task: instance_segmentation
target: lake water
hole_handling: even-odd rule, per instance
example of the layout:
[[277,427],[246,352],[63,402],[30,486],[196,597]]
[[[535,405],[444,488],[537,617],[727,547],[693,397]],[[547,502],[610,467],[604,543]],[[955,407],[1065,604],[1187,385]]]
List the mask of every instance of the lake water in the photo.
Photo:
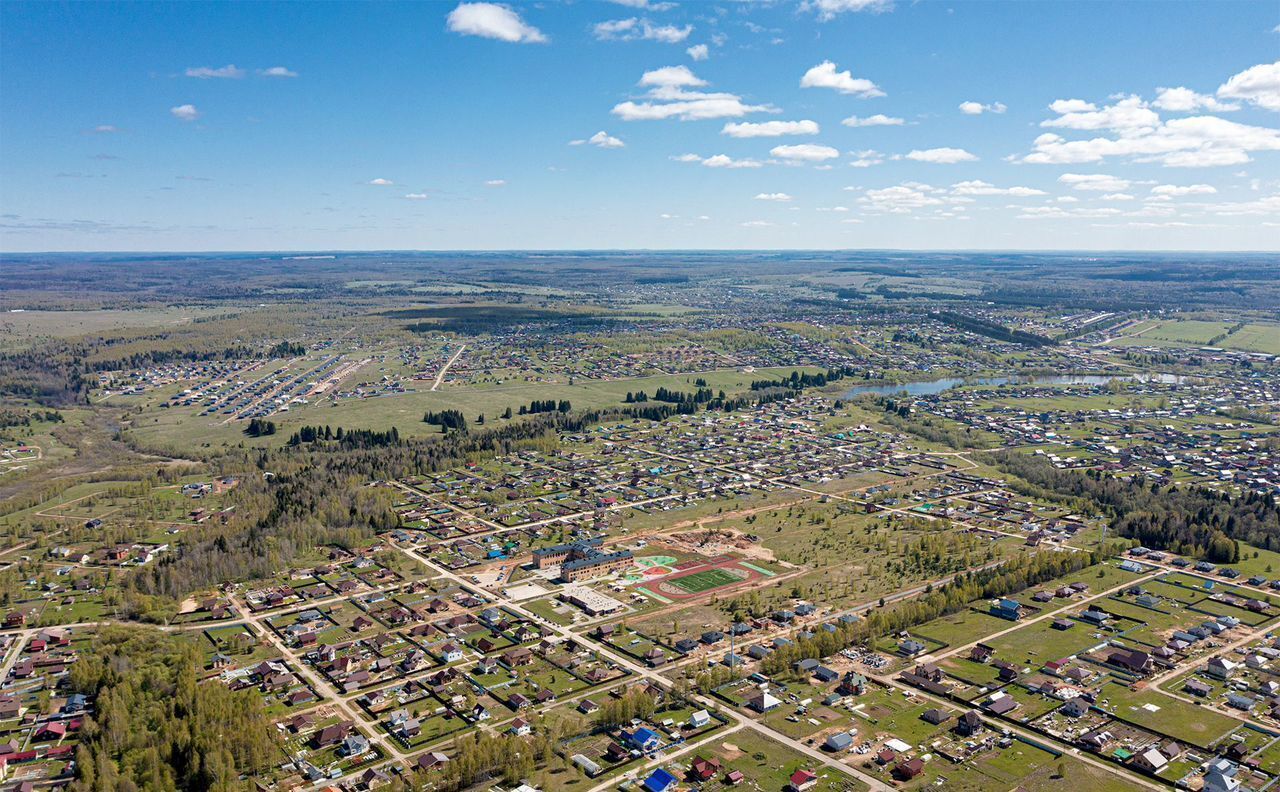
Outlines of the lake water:
[[1185,379],[1181,376],[1166,374],[1146,374],[1142,375],[1057,375],[1022,377],[950,378],[895,384],[854,386],[844,393],[844,399],[867,393],[890,396],[905,392],[912,396],[926,396],[941,393],[961,385],[996,386],[1012,384],[1029,385],[1104,385],[1114,380],[1179,384]]

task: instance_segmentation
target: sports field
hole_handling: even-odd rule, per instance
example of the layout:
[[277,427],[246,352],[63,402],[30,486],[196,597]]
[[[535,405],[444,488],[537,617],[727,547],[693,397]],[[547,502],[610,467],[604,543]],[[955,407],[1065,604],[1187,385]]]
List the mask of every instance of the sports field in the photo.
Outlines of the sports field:
[[667,581],[668,585],[674,586],[690,594],[698,594],[716,588],[737,583],[743,579],[742,573],[734,574],[734,571],[722,568],[715,568],[694,573]]

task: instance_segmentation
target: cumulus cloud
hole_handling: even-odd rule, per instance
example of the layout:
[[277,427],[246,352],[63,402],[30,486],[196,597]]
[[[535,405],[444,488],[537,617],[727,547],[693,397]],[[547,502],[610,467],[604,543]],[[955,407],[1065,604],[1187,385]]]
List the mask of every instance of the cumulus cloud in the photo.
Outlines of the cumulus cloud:
[[709,57],[709,50],[708,45],[704,43],[691,46],[686,49],[687,54],[695,61],[706,61]]
[[620,40],[624,41],[641,40],[652,40],[667,43],[681,43],[693,32],[693,26],[655,25],[647,19],[632,18],[611,20],[595,24],[593,31],[597,40]]
[[1044,191],[1023,186],[1017,186],[1005,188],[997,187],[982,180],[971,180],[953,184],[951,188],[951,194],[969,196],[1002,196],[1025,197],[1040,196],[1047,195]]
[[707,82],[696,76],[687,66],[679,65],[660,68],[644,72],[638,84],[642,86],[656,88],[693,88],[706,86]]
[[614,4],[626,7],[648,10],[658,12],[669,10],[677,5],[675,2],[650,2],[650,0],[609,0]]
[[460,3],[449,15],[446,21],[448,30],[455,33],[493,39],[513,43],[544,43],[549,39],[537,28],[527,24],[516,11],[505,5],[485,2]]
[[676,161],[690,163],[698,163],[706,167],[729,169],[736,169],[759,168],[764,165],[760,161],[752,159],[734,159],[724,154],[719,154],[704,158],[696,154],[689,153],[671,157]]
[[191,104],[184,104],[178,106],[172,107],[169,112],[177,119],[188,122],[196,120],[201,115],[195,106]]
[[769,151],[771,155],[780,159],[795,162],[821,162],[839,157],[839,151],[829,146],[814,144],[777,145]]
[[245,70],[230,64],[221,68],[203,67],[193,67],[185,69],[185,76],[200,79],[239,79],[245,77]]
[[294,78],[298,77],[298,73],[283,66],[269,67],[271,68],[262,69],[258,72],[261,76],[273,78]]
[[484,182],[485,186],[493,188],[502,187],[507,186],[507,181],[503,179],[491,179]]
[[1110,157],[1131,157],[1141,162],[1159,162],[1169,167],[1201,167],[1242,164],[1250,161],[1250,152],[1280,150],[1280,130],[1242,124],[1211,116],[1193,116],[1165,121],[1153,128],[1138,131],[1118,132],[1109,138],[1105,136],[1079,140],[1068,140],[1057,134],[1047,133],[1035,138],[1032,151],[1020,161],[1036,164],[1069,164],[1098,162]]
[[373,178],[368,183],[369,185],[378,186],[390,186],[394,184],[394,182],[390,180],[383,178]]
[[974,101],[966,101],[959,104],[959,109],[963,114],[970,115],[979,115],[985,112],[1000,114],[1005,112],[1008,108],[1003,103],[997,102],[989,104],[985,104]]
[[1207,184],[1178,185],[1163,184],[1152,187],[1151,194],[1157,196],[1178,197],[1190,195],[1196,195],[1217,194],[1217,188]]
[[950,147],[939,147],[922,150],[913,150],[905,155],[905,159],[934,164],[954,164],[962,162],[976,161],[978,157],[963,149]]
[[1168,88],[1162,87],[1157,89],[1157,97],[1152,103],[1156,108],[1170,112],[1191,112],[1199,110],[1205,110],[1213,112],[1226,112],[1238,110],[1239,104],[1221,102],[1212,96],[1198,93],[1191,89],[1184,87]]
[[893,6],[892,0],[805,0],[801,5],[802,9],[815,12],[821,21],[829,21],[845,13],[862,12],[872,12],[876,13],[891,10]]
[[665,67],[645,72],[638,84],[649,89],[643,101],[628,100],[615,105],[611,112],[626,121],[670,119],[697,120],[738,117],[757,112],[779,112],[771,105],[747,105],[740,96],[731,93],[690,90],[708,85],[706,81],[699,78],[685,65]]
[[850,70],[838,71],[835,63],[828,60],[809,69],[801,78],[800,86],[804,88],[825,88],[835,90],[843,94],[855,95],[861,98],[870,98],[886,96],[874,83],[867,79],[853,77]]
[[[1169,167],[1203,167],[1242,164],[1251,160],[1251,152],[1280,150],[1280,130],[1238,123],[1210,115],[1190,116],[1163,120],[1153,107],[1162,105],[1175,108],[1211,109],[1205,100],[1214,102],[1213,108],[1220,111],[1230,107],[1187,89],[1161,89],[1160,98],[1151,106],[1137,96],[1121,96],[1113,104],[1100,107],[1080,99],[1058,100],[1049,106],[1057,116],[1041,122],[1041,127],[1103,133],[1093,138],[1070,140],[1057,133],[1045,133],[1034,139],[1032,153],[1011,160],[1037,164],[1066,164],[1098,162],[1110,157],[1127,157],[1139,162],[1157,162]],[[1219,89],[1218,97],[1247,99],[1263,106],[1268,101],[1266,67],[1254,67],[1233,77]],[[1280,110],[1280,94],[1276,94],[1276,107]]]
[[886,126],[902,126],[905,122],[903,118],[892,117],[882,114],[875,114],[865,117],[851,116],[842,120],[841,124],[848,127],[858,128],[863,127]]
[[[1137,134],[1154,129],[1160,122],[1159,115],[1150,109],[1139,96],[1127,96],[1112,104],[1100,109],[1088,104],[1086,109],[1056,110],[1058,117],[1040,122],[1042,127],[1078,130],[1113,130],[1131,134]],[[1080,100],[1068,100],[1064,103],[1055,102],[1053,106],[1079,108],[1074,103]]]
[[849,163],[851,167],[862,168],[868,168],[883,163],[884,159],[883,155],[877,151],[872,149],[868,149],[850,153],[856,158]]
[[867,210],[878,212],[896,214],[908,214],[918,209],[943,205],[947,202],[938,195],[940,191],[927,185],[913,182],[909,182],[881,189],[869,189],[857,201]]
[[607,149],[625,148],[625,143],[620,139],[610,135],[606,132],[602,130],[589,137],[591,138],[571,140],[570,145],[577,146],[587,144]]
[[1116,192],[1128,189],[1131,183],[1129,180],[1105,174],[1087,174],[1065,173],[1059,176],[1058,181],[1063,184],[1076,190],[1106,192]]
[[412,200],[427,200],[430,196],[425,193],[409,193],[404,196],[405,199]]
[[754,200],[777,202],[789,202],[793,200],[792,196],[783,192],[775,192],[773,193],[760,193],[754,196]]
[[1125,193],[1110,193],[1100,197],[1100,200],[1107,201],[1131,201],[1136,199],[1133,195]]
[[775,137],[791,135],[812,135],[820,133],[820,127],[814,120],[800,120],[796,121],[736,122],[726,123],[721,131],[722,134],[737,138]]
[[743,221],[740,225],[745,228],[755,228],[770,227],[775,224],[771,222],[762,220]]
[[1268,64],[1259,64],[1230,77],[1226,82],[1217,89],[1217,96],[1224,99],[1235,99],[1242,100],[1269,110],[1280,111],[1280,61]]

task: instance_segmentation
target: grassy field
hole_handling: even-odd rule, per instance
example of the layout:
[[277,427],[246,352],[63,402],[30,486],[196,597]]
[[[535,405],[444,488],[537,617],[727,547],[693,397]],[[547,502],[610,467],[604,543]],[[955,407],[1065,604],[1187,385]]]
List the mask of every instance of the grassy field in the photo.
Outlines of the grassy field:
[[161,308],[148,308],[133,310],[113,310],[57,311],[37,310],[0,313],[0,349],[26,348],[38,337],[65,338],[91,334],[98,334],[129,328],[163,328],[188,324],[196,319],[228,313],[229,309],[214,309],[203,307],[172,306]]
[[796,370],[816,372],[814,367],[760,369],[750,373],[733,370],[609,380],[582,380],[572,383],[530,383],[478,386],[445,386],[435,392],[427,389],[393,396],[296,405],[290,411],[270,417],[280,427],[274,436],[251,439],[243,435],[244,422],[223,423],[223,416],[198,416],[190,409],[147,409],[134,420],[132,432],[143,445],[184,447],[209,445],[233,445],[276,446],[284,444],[292,433],[303,425],[323,425],[380,430],[396,427],[402,436],[423,436],[440,433],[440,428],[421,421],[426,411],[460,410],[473,426],[483,414],[488,425],[500,425],[502,412],[509,407],[514,413],[534,400],[568,400],[575,410],[621,407],[628,392],[645,391],[652,395],[659,387],[692,392],[697,378],[705,379],[712,390],[732,394],[746,392],[753,380],[777,378]]
[[1239,722],[1231,718],[1162,694],[1153,690],[1133,691],[1118,683],[1109,683],[1102,688],[1100,698],[1104,708],[1119,718],[1185,743],[1205,748],[1233,729],[1238,728]]
[[1230,335],[1221,343],[1224,348],[1234,349],[1271,354],[1280,354],[1280,325],[1254,324],[1247,324],[1240,330]]

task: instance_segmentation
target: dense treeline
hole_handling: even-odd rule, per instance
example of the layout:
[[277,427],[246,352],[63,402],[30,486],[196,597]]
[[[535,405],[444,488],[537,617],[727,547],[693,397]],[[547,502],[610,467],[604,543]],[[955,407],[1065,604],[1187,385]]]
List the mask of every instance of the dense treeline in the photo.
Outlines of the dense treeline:
[[811,638],[801,638],[793,645],[777,649],[762,661],[761,671],[771,676],[788,672],[795,661],[806,658],[820,659],[850,647],[910,629],[940,617],[961,611],[974,602],[1010,595],[1095,564],[1112,554],[1111,549],[1101,551],[1069,553],[1042,553],[1017,557],[996,567],[959,574],[948,583],[911,600],[905,600],[874,610],[857,622],[837,625],[835,632],[819,631]]
[[339,427],[335,430],[327,426],[303,426],[291,436],[288,442],[289,446],[327,442],[333,441],[342,449],[385,447],[400,444],[400,436],[397,428],[381,431],[365,429],[346,429]]
[[1275,496],[1252,491],[1237,495],[1198,486],[1165,486],[1135,478],[1120,478],[1095,470],[1085,472],[1060,470],[1042,458],[1006,450],[989,454],[989,460],[1003,470],[1028,482],[1036,493],[1077,499],[1100,508],[1113,517],[1112,528],[1118,535],[1133,538],[1145,546],[1203,558],[1218,563],[1230,563],[1239,559],[1238,541],[1273,550],[1280,550],[1280,513]]
[[647,719],[654,714],[656,707],[656,701],[641,689],[628,692],[619,698],[611,698],[605,701],[596,715],[596,724],[599,728],[608,729],[629,723],[633,719]]
[[6,408],[0,408],[0,428],[23,427],[29,427],[33,421],[41,421],[55,423],[60,423],[64,422],[63,414],[55,410],[29,410]]
[[277,427],[274,421],[260,418],[252,418],[249,422],[244,430],[245,434],[250,437],[258,437],[274,435],[277,431]]
[[81,352],[75,346],[56,342],[39,349],[0,354],[0,397],[10,397],[21,400],[31,400],[44,406],[61,407],[83,402],[92,380],[86,375]]
[[832,369],[814,374],[792,371],[789,377],[773,380],[757,380],[751,382],[750,387],[752,391],[781,387],[799,390],[810,387],[823,387],[829,383],[838,381],[856,373],[854,369],[846,367],[842,369]]
[[1056,343],[1053,339],[1024,331],[1009,328],[994,322],[945,311],[940,311],[932,315],[940,321],[966,331],[1004,341],[1034,347],[1048,346]]
[[305,344],[298,342],[281,341],[270,349],[268,353],[269,357],[296,357],[305,355],[307,350]]
[[76,755],[76,778],[71,787],[76,792],[117,792],[177,790],[235,790],[252,788],[252,779],[279,758],[274,729],[255,690],[233,692],[221,684],[198,685],[199,653],[190,641],[151,630],[115,627],[104,629],[71,667],[69,678],[73,690],[94,697],[95,713],[85,718]]
[[552,412],[567,413],[572,409],[571,403],[567,400],[563,400],[557,401],[553,399],[545,400],[532,400],[529,405],[519,407],[519,415],[527,415]]
[[441,411],[429,411],[424,415],[423,420],[427,424],[440,426],[444,430],[466,430],[467,422],[461,411],[454,409],[448,409]]

